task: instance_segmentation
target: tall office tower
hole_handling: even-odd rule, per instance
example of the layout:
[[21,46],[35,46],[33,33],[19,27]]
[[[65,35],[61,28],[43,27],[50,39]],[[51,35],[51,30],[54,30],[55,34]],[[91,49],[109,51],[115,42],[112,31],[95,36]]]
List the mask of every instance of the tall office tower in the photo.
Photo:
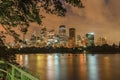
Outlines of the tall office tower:
[[75,28],[70,28],[69,31],[69,38],[76,40],[75,39],[75,35],[76,31],[75,33]]
[[66,46],[66,40],[67,42],[66,33],[66,26],[64,25],[60,25],[59,28],[59,37],[60,45],[62,46]]
[[87,46],[94,46],[94,33],[87,33],[86,35],[87,41],[88,39]]
[[76,34],[75,28],[69,28],[69,38],[72,42],[73,48],[75,46],[76,40],[76,36],[75,32]]
[[66,26],[64,25],[60,25],[59,28],[59,36],[65,36],[66,34]]

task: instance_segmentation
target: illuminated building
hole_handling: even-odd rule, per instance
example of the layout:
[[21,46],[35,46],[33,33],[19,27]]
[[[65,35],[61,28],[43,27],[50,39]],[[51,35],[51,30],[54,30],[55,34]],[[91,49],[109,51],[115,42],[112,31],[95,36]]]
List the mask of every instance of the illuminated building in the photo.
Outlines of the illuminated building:
[[59,25],[59,36],[65,36],[66,34],[66,26],[65,25],[61,25],[60,27]]
[[69,38],[68,41],[68,48],[73,48],[74,46],[74,41],[73,40]]
[[59,47],[59,36],[57,35],[55,35],[54,40],[54,45],[55,47]]
[[94,46],[94,33],[87,33],[86,36],[88,43],[87,41],[87,46]]
[[96,44],[97,46],[101,46],[108,43],[107,42],[107,41],[105,37],[99,37],[97,40]]
[[76,43],[77,41],[76,46],[82,46],[81,43],[81,36],[79,35],[77,35],[77,39]]
[[82,37],[81,39],[80,46],[82,46],[86,47],[88,43],[88,39],[86,37]]
[[54,44],[55,32],[54,30],[50,30],[47,34],[47,46],[52,46]]
[[69,36],[70,38],[75,40],[75,28],[70,28],[69,31]]
[[59,25],[59,40],[60,46],[66,46],[67,38],[66,33],[66,29],[65,25],[61,25],[60,27]]
[[69,39],[71,47],[75,47],[76,39],[75,40],[76,36],[75,38],[76,35],[75,32],[76,34],[75,29],[75,28],[70,28],[69,31],[69,37],[70,41]]

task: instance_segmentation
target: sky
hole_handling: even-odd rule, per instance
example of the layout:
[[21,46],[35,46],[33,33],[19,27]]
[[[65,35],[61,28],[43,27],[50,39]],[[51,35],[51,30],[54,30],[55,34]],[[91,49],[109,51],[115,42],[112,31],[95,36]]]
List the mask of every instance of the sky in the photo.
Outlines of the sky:
[[[67,10],[66,16],[64,17],[59,17],[55,15],[45,14],[43,14],[47,17],[43,19],[43,23],[47,28],[48,30],[53,29],[55,29],[57,32],[58,30],[59,25],[66,25],[67,29],[71,28],[72,27],[76,28],[76,34],[83,36],[84,35],[89,32],[94,32],[95,34],[95,38],[98,39],[96,38],[103,36],[101,37],[106,37],[108,42],[111,43],[116,42],[114,43],[118,43],[120,40],[120,9],[119,11],[120,5],[119,6],[120,0],[82,0],[84,5],[85,5],[85,8],[79,8],[73,7],[67,4],[66,6]],[[31,27],[30,27],[26,37],[29,38],[31,33],[37,31],[38,34],[39,32],[39,30],[43,27],[33,23],[32,22]]]
[[[71,5],[66,5],[67,11],[67,13],[65,17],[57,17],[59,16],[45,14],[47,18],[43,19],[43,23],[47,28],[48,29],[56,29],[57,32],[59,25],[66,25],[67,28],[71,28],[72,27],[76,28],[77,34],[82,35],[84,35],[89,32],[94,32],[95,34],[95,38],[98,39],[96,38],[103,36],[101,37],[106,37],[108,42],[111,43],[115,42],[115,43],[120,41],[120,26],[119,28],[120,24],[120,9],[119,11],[120,5],[119,6],[120,0],[82,0],[84,5],[85,5],[85,8],[80,9],[75,7],[69,6]],[[36,30],[42,27],[36,26],[37,28],[32,27],[31,31],[32,30]],[[32,24],[33,27],[36,24]]]

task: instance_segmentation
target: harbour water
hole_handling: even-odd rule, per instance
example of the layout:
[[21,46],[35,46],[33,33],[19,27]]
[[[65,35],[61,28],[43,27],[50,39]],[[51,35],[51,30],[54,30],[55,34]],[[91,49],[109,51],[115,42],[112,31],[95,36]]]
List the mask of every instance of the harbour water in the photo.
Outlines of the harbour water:
[[17,61],[20,65],[25,67],[32,71],[33,73],[38,75],[40,78],[40,80],[120,80],[120,70],[119,72],[120,66],[120,54],[101,54],[86,54],[82,53],[78,54],[65,53],[65,54],[58,53],[48,54],[44,53],[42,54],[17,54],[16,57]]

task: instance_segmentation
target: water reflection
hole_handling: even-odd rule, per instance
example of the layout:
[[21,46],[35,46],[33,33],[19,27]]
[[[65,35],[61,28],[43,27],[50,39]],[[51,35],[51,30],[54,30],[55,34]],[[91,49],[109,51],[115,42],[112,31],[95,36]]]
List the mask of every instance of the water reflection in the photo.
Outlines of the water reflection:
[[97,59],[97,55],[92,56],[94,55],[88,55],[88,66],[87,64],[88,70],[88,79],[93,80],[98,80],[99,76],[98,78],[99,71],[98,73],[98,67],[97,62],[98,64]]
[[25,65],[26,67],[29,63],[29,60],[28,62],[29,58],[28,54],[26,54],[25,57]]
[[53,56],[52,55],[48,55],[47,58],[47,70],[46,75],[47,73],[47,79],[54,80],[56,79],[53,77],[56,77],[51,75],[55,75],[55,69],[54,62],[55,64],[54,60],[55,61]]
[[59,74],[60,76],[60,61],[58,53],[57,55],[56,53],[54,57],[55,63],[55,71],[56,77],[55,75],[55,80],[59,80],[60,78]]
[[110,72],[110,58],[108,57],[104,57],[104,61],[105,65],[104,70],[107,70],[105,72],[106,80],[110,80],[111,78],[109,70]]
[[28,67],[29,63],[28,59],[29,61],[29,55],[25,54],[26,55],[16,55],[16,61],[20,63],[19,64],[23,66],[23,65]]
[[25,66],[31,70],[32,72],[37,73],[40,77],[41,80],[111,80],[116,79],[114,80],[119,80],[120,78],[119,73],[120,75],[119,67],[120,69],[120,62],[119,64],[120,58],[120,54],[98,54],[94,55],[88,54],[69,54],[71,53],[65,54],[55,53],[53,54],[33,54],[25,55],[27,54],[21,55],[16,55],[17,61],[20,65]]
[[80,72],[78,73],[82,73],[82,75],[80,79],[82,80],[86,80],[86,74],[87,76],[86,71],[87,71],[86,62],[86,54],[80,54],[79,58],[80,56],[79,60],[81,61],[79,61],[80,65],[80,71],[79,69]]

